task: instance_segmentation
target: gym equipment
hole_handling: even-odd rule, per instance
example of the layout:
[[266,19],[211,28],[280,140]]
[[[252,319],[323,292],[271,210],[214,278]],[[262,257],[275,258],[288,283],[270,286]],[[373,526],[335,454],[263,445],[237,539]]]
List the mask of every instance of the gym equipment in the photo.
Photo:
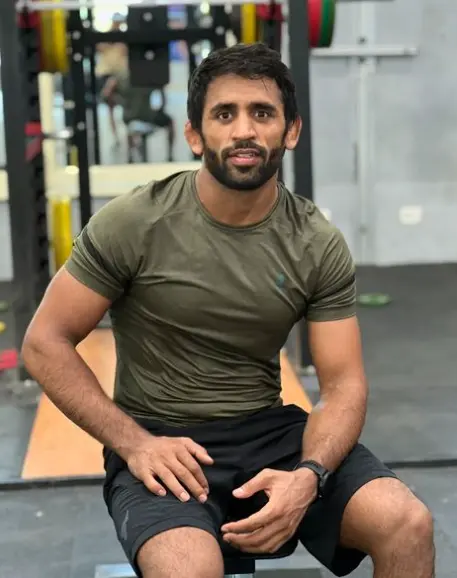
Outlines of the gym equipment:
[[2,334],[5,330],[6,332],[7,327],[5,323],[0,321],[0,334]]
[[51,220],[52,234],[51,249],[53,250],[54,262],[54,269],[56,273],[66,261],[71,253],[73,242],[71,208],[71,201],[68,197],[63,199],[53,199],[50,201],[51,209]]
[[382,307],[387,305],[391,303],[391,298],[388,294],[380,293],[365,293],[367,294],[362,294],[357,297],[358,304],[363,306],[370,307]]
[[5,372],[10,370],[14,370],[18,364],[18,354],[17,350],[13,349],[8,349],[0,352],[0,372]]
[[257,16],[256,5],[252,3],[247,3],[241,6],[241,30],[240,39],[242,43],[247,44],[255,43],[258,39],[257,32]]
[[308,0],[308,18],[310,46],[313,48],[327,48],[331,46],[333,39],[335,25],[336,5],[336,0]]
[[[178,36],[174,34],[163,34],[167,29],[167,7],[160,6],[153,0],[146,1],[139,6],[133,6],[129,8],[127,21],[128,29],[136,32],[143,30],[149,33],[136,38],[121,32],[107,33],[98,33],[98,41],[109,41],[109,37],[116,38],[120,42],[122,37],[129,45],[129,65],[131,69],[132,83],[137,86],[152,86],[151,81],[156,86],[165,86],[169,81],[169,45],[164,36]],[[78,2],[71,0],[37,0],[32,3],[28,1],[17,2],[17,10],[27,10],[29,21],[34,23],[39,32],[40,71],[44,72],[68,74],[70,68],[71,45],[84,34],[86,44],[89,31],[73,29],[69,24],[67,11],[73,11],[83,6]],[[233,6],[240,8],[240,31],[238,35],[243,44],[258,41],[269,41],[267,36],[273,34],[280,43],[281,24],[284,20],[281,0],[270,0],[269,3],[255,1],[247,3],[240,2],[231,2]],[[333,38],[337,0],[299,0],[308,2],[309,20],[309,35],[311,48],[325,48],[331,45]],[[220,25],[226,29],[230,27],[229,16],[226,22],[214,21],[211,29],[206,30],[206,35],[222,37]],[[192,43],[198,40],[194,29],[185,32],[194,38],[188,38]],[[223,7],[216,5],[230,2],[213,2],[211,9],[214,13]],[[189,7],[196,2],[185,2]],[[84,8],[90,8],[89,4],[84,3]]]
[[147,31],[150,36],[148,43],[129,45],[129,59],[130,81],[133,86],[150,88],[166,86],[170,81],[170,51],[168,43],[155,43],[151,40],[159,33],[168,28],[168,7],[145,8],[141,7],[129,8],[127,18],[127,29],[137,32],[141,30]]
[[256,7],[257,25],[257,33],[258,41],[265,42],[267,45],[280,52],[282,47],[282,25],[285,19],[284,18],[281,5],[275,0],[269,0],[271,1],[267,4],[260,5]]
[[69,68],[69,62],[67,45],[66,14],[63,10],[57,8],[60,0],[53,0],[53,1],[57,9],[39,12],[40,48],[41,71],[45,72],[56,73],[67,73]]
[[[308,14],[309,44],[311,48],[327,48],[331,46],[334,34],[336,15],[336,0],[307,0],[308,4]],[[275,0],[271,0],[270,3],[261,4],[256,7],[257,26],[257,40],[266,40],[266,29],[267,24],[279,31],[284,18],[281,4]]]

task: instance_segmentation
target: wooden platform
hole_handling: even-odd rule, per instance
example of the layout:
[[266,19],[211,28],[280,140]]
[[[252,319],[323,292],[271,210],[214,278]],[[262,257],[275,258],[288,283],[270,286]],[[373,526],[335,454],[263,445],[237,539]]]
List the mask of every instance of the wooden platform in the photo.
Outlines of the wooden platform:
[[[100,444],[66,418],[52,403],[46,396],[42,395],[40,400],[23,466],[22,477],[26,479],[103,475],[103,470]],[[79,352],[94,372],[108,395],[112,395],[115,369],[115,357],[114,340],[110,329],[98,329],[89,335],[78,347]],[[285,404],[295,404],[309,411],[311,407],[311,403],[299,381],[285,351],[281,355],[281,363],[283,390],[282,395]]]

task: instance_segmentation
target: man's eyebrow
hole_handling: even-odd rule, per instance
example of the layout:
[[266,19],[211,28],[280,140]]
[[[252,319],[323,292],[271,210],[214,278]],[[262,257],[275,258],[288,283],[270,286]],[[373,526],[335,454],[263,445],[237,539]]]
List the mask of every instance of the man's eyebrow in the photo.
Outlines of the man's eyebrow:
[[210,110],[211,114],[222,110],[233,110],[237,107],[235,103],[227,102],[219,102],[213,106]]
[[[216,103],[210,110],[210,113],[213,114],[222,110],[230,111],[236,110],[237,106],[234,102],[222,102],[224,101]],[[255,110],[260,109],[267,110],[273,112],[278,110],[276,106],[269,102],[263,101],[257,101],[249,103],[249,108]]]

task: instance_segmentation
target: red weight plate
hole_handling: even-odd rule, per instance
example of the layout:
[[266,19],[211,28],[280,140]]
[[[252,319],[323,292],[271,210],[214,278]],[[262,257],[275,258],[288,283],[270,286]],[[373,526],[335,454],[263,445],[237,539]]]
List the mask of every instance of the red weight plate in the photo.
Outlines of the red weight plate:
[[[308,0],[308,10],[309,32],[309,42],[312,49],[319,46],[320,35],[321,31],[322,23],[322,0]],[[295,0],[298,1],[304,1],[302,0]]]

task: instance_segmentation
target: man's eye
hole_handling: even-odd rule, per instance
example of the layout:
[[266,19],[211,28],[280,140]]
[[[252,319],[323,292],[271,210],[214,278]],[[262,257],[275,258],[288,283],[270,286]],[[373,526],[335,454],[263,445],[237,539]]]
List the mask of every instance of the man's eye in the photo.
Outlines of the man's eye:
[[256,110],[256,115],[260,118],[267,118],[272,116],[271,113],[271,112],[263,110],[258,110],[257,112]]
[[219,113],[218,118],[222,120],[229,120],[231,117],[231,113],[230,113],[227,111]]

